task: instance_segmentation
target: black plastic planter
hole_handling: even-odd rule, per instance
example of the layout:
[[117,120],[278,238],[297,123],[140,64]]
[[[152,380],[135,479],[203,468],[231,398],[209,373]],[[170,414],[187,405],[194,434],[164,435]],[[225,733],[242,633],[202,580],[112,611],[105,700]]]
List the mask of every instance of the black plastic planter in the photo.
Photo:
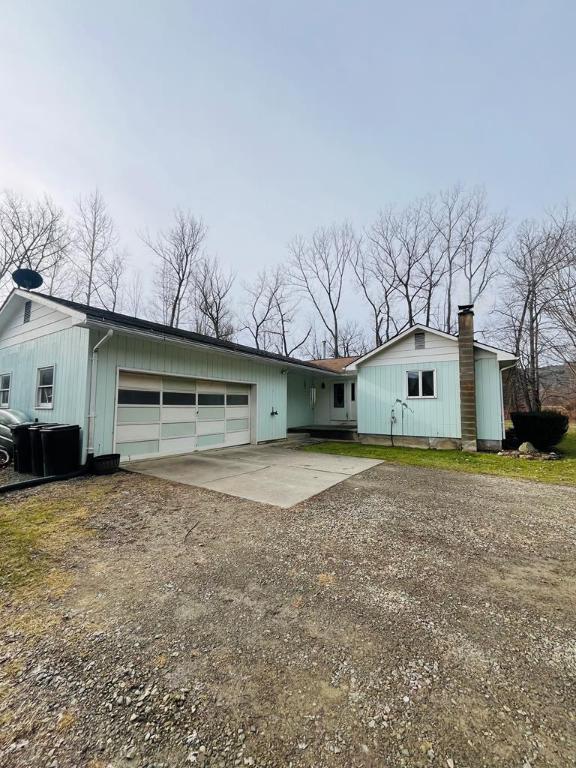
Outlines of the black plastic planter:
[[112,474],[118,471],[120,462],[120,454],[116,453],[112,454],[109,454],[92,457],[90,464],[90,468],[92,472],[97,475],[103,475]]

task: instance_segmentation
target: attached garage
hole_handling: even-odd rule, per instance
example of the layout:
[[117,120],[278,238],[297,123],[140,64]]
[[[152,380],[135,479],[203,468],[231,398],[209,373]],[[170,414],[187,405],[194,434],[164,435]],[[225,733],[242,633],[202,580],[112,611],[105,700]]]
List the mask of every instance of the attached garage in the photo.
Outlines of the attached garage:
[[118,378],[114,443],[123,460],[176,454],[221,447],[251,443],[251,385],[222,381],[212,381],[183,377],[156,375],[120,370]]

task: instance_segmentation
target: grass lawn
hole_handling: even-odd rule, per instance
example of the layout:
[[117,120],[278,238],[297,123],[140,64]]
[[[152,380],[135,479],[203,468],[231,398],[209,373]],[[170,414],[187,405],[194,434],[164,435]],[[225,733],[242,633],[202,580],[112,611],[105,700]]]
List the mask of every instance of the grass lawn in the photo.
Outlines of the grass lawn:
[[576,428],[572,427],[556,450],[564,455],[560,461],[542,461],[505,457],[486,453],[471,454],[453,450],[440,450],[388,447],[341,442],[327,442],[309,446],[302,450],[313,452],[364,457],[417,466],[438,468],[471,473],[479,473],[533,480],[541,482],[571,485],[576,485]]

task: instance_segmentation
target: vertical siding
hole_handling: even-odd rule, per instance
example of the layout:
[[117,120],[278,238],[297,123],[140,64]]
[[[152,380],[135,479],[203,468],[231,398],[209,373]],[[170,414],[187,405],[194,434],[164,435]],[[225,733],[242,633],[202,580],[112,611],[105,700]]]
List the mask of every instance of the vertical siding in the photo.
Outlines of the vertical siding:
[[[314,377],[303,374],[289,372],[287,376],[287,398],[288,402],[287,411],[287,425],[289,428],[309,425],[314,423],[314,411],[311,405],[310,394],[311,387],[314,386]],[[319,380],[317,386],[319,388]]]
[[[167,342],[151,341],[142,338],[115,333],[113,337],[101,347],[99,354],[97,380],[97,399],[94,449],[97,454],[110,452],[113,447],[116,393],[116,377],[118,368],[138,369],[143,371],[210,379],[235,381],[257,385],[257,441],[285,438],[287,418],[287,375],[281,373],[281,366],[257,361]],[[94,345],[105,333],[92,331],[90,344]],[[278,412],[278,416],[270,416],[273,408]]]
[[[78,327],[74,327],[21,343],[17,346],[0,350],[0,373],[12,373],[9,407],[24,411],[31,418],[40,421],[80,424],[85,438],[87,423],[87,384],[89,331]],[[53,405],[52,409],[36,409],[37,368],[55,366]]]
[[479,439],[492,440],[501,440],[503,435],[503,418],[501,396],[500,371],[497,359],[495,355],[493,357],[477,359],[475,363],[476,385],[476,399],[477,435]]
[[[374,366],[359,366],[357,388],[358,432],[368,434],[390,434],[390,418],[396,399],[406,402],[410,409],[404,411],[404,429],[403,434],[411,436],[460,438],[459,374],[457,361],[435,361]],[[429,370],[436,369],[436,385],[437,397],[433,399],[406,399],[406,371],[411,370]],[[397,422],[394,426],[394,434],[402,434],[401,407],[395,406]]]

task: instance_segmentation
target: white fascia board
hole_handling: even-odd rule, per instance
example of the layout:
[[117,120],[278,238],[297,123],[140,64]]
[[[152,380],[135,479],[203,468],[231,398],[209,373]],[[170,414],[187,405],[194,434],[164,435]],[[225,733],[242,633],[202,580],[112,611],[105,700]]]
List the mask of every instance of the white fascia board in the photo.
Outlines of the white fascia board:
[[21,289],[17,289],[13,292],[13,296],[19,296],[25,300],[31,300],[43,305],[48,306],[57,310],[64,314],[69,316],[79,323],[86,321],[86,315],[76,310],[70,308],[60,303],[43,296],[38,295],[31,291],[25,291]]
[[306,370],[309,374],[321,377],[327,375],[331,378],[334,374],[319,368],[316,369],[303,364],[278,360],[236,350],[231,350],[182,338],[178,338],[138,329],[127,328],[123,325],[86,319],[82,326],[95,330],[103,330],[112,329],[119,334],[138,336],[154,342],[161,342],[196,348],[205,351],[210,351],[216,354],[231,355],[256,361],[260,363],[276,365],[282,368],[292,368],[302,371]]
[[500,349],[478,342],[474,343],[475,348],[490,352],[495,354],[499,362],[509,362],[513,363],[517,362],[518,358],[510,353]]
[[[376,348],[347,366],[344,370],[348,372],[355,372],[358,366],[377,354],[392,346],[403,339],[412,332],[421,331],[435,335],[452,341],[458,344],[458,337],[454,335],[435,329],[433,329],[421,324],[415,324],[388,341]],[[494,353],[499,361],[515,363],[518,358],[503,350],[475,341],[474,344],[475,348]]]

